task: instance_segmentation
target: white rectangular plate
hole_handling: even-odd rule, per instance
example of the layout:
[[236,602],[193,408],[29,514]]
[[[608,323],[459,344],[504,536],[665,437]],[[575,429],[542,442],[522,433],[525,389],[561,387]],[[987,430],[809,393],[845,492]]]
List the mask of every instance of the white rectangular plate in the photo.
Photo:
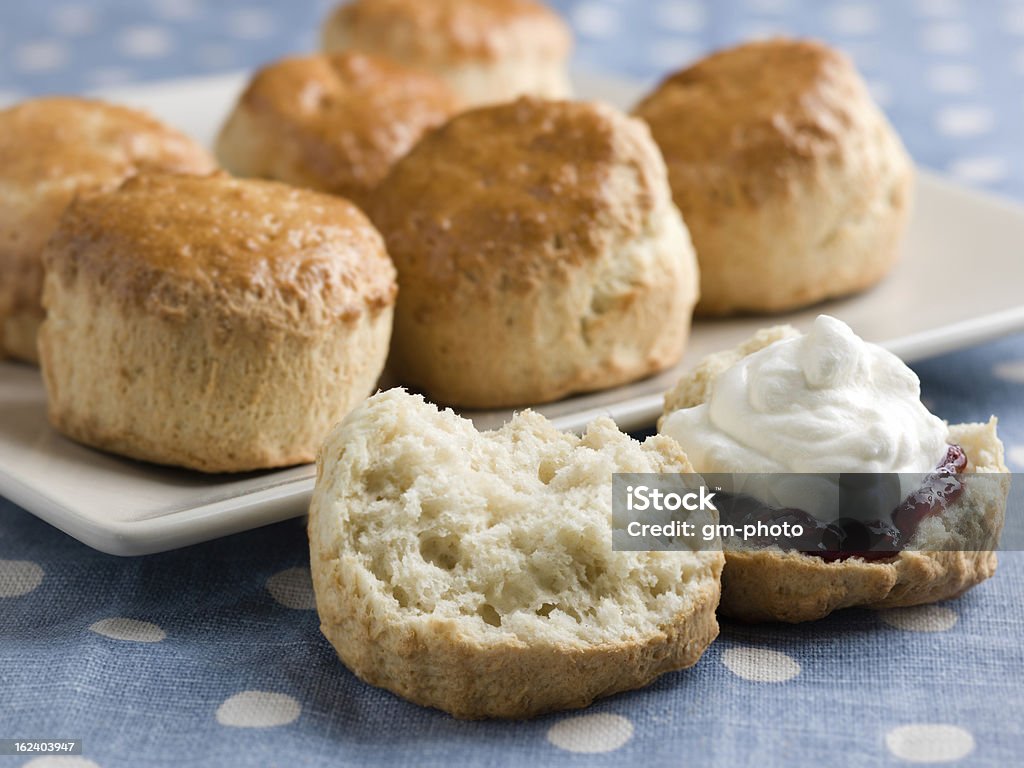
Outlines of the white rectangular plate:
[[[879,342],[909,361],[973,344],[1024,328],[1024,310],[1020,297],[1024,269],[1018,246],[1024,241],[1024,208],[957,187],[923,172],[917,179],[916,205],[901,262],[882,285],[862,295],[776,318],[752,318],[697,322],[681,367],[635,384],[538,407],[562,429],[578,430],[597,415],[611,415],[624,430],[650,426],[660,411],[662,394],[684,370],[708,353],[729,347],[766,325],[784,321],[802,327],[823,311],[842,318],[867,340]],[[305,513],[315,474],[312,466],[237,476],[214,476],[147,465],[97,452],[66,440],[46,425],[45,397],[38,372],[29,366],[0,362],[0,493],[90,546],[112,554],[135,555],[167,550],[267,524]],[[110,100],[140,106],[209,144],[245,80],[242,74],[105,91],[102,95]],[[603,77],[577,77],[577,93],[584,98],[602,99],[627,109],[641,93],[637,85]],[[468,413],[481,429],[499,425],[512,414],[506,411]]]

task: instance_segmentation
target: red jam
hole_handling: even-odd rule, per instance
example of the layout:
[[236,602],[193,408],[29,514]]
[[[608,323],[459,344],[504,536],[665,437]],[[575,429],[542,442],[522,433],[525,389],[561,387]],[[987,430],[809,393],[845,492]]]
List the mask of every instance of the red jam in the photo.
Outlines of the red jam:
[[722,523],[737,527],[762,522],[770,526],[780,524],[800,525],[804,532],[800,538],[781,541],[768,538],[757,539],[756,543],[764,547],[775,544],[829,561],[837,561],[857,557],[872,561],[895,557],[915,535],[921,522],[928,517],[939,514],[959,499],[964,489],[963,473],[967,465],[967,458],[961,446],[951,445],[937,468],[927,476],[920,488],[908,496],[892,513],[889,519],[863,521],[852,518],[844,518],[826,523],[799,509],[771,509],[748,496],[736,496],[719,505]]

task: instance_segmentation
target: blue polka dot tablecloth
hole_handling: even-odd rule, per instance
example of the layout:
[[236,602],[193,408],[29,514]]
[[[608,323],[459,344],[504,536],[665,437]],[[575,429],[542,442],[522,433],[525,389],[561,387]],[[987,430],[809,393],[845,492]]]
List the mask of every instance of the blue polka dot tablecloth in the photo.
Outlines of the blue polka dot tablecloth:
[[[91,550],[0,499],[0,738],[82,739],[82,756],[0,759],[0,766],[434,766],[635,765],[695,768],[702,766],[849,766],[949,763],[1007,768],[1024,762],[1024,554],[1004,553],[996,577],[955,602],[895,612],[845,611],[818,623],[794,627],[723,624],[721,637],[693,670],[667,675],[646,689],[602,700],[587,710],[519,722],[464,723],[366,686],[345,670],[319,632],[309,581],[306,539],[301,521],[292,521],[183,550],[135,559],[117,559]],[[577,66],[655,80],[661,73],[715,47],[777,32],[818,36],[849,51],[919,162],[964,182],[1024,200],[1024,3],[1005,0],[742,0],[638,2],[555,2],[577,30]],[[329,5],[319,0],[6,0],[0,4],[0,99],[244,68],[314,46],[316,25]],[[949,421],[981,420],[996,412],[1013,469],[1024,472],[1024,337],[1013,338],[918,364],[926,403]]]

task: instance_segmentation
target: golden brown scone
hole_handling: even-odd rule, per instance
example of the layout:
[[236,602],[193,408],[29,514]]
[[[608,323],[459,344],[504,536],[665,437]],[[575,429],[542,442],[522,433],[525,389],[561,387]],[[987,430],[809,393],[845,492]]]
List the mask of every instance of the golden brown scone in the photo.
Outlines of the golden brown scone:
[[[829,563],[820,558],[773,547],[761,550],[728,548],[722,582],[721,614],[742,620],[800,622],[819,619],[838,609],[853,606],[888,608],[917,605],[954,598],[993,575],[998,560],[995,551],[1003,524],[1010,479],[994,417],[988,423],[950,425],[948,443],[961,445],[968,458],[964,492],[959,501],[940,515],[925,519],[907,548],[889,560],[868,562],[858,557]],[[666,395],[665,411],[658,427],[669,413],[705,402],[717,377],[741,359],[779,340],[799,335],[791,326],[768,327],[735,349],[709,356]]]
[[674,197],[689,225],[700,262],[702,281],[698,314],[721,315],[742,312],[779,312],[858,291],[878,282],[896,261],[911,202],[912,164],[899,138],[871,97],[849,59],[837,51],[816,42],[777,39],[741,45],[712,55],[671,76],[636,107],[635,114],[648,122],[666,160]]
[[409,69],[382,57],[353,53],[318,55],[283,59],[262,69],[252,79],[223,128],[217,141],[216,154],[223,167],[235,175],[275,179],[345,197],[362,206],[396,160],[407,152],[424,131],[445,121],[457,110],[457,98],[444,82],[430,73]]
[[0,110],[0,358],[6,355],[30,362],[37,362],[36,335],[44,314],[40,303],[43,277],[40,255],[62,212],[73,197],[114,188],[126,178],[140,172],[207,173],[214,169],[213,160],[197,143],[141,112],[93,100],[65,97],[37,98]]
[[664,436],[638,443],[620,432],[608,418],[593,422],[582,437],[559,432],[544,418],[527,410],[496,431],[479,433],[469,421],[397,389],[377,394],[356,408],[329,436],[321,450],[309,519],[311,568],[322,630],[346,665],[361,678],[422,705],[440,708],[460,718],[524,718],[550,711],[587,706],[596,698],[646,685],[665,672],[692,666],[718,633],[715,615],[723,557],[721,551],[637,552],[612,550],[611,482],[613,472],[692,472],[679,446]]
[[394,270],[378,233],[356,207],[340,198],[292,188],[276,182],[235,180],[223,175],[204,177],[148,175],[132,178],[117,190],[77,200],[67,209],[44,253],[46,319],[40,331],[40,354],[52,425],[82,443],[134,458],[214,472],[242,471],[311,461],[328,430],[374,388],[386,357],[396,287]]
[[448,83],[468,107],[511,100],[521,94],[560,99],[571,95],[566,66],[572,45],[570,29],[550,8],[535,0],[356,0],[340,4],[322,25],[322,45],[326,52],[359,51],[387,56],[410,67],[434,72]]
[[398,269],[400,287],[391,364],[400,380],[429,394],[435,401],[473,408],[505,407],[554,400],[569,394],[614,386],[672,366],[683,353],[697,292],[696,261],[684,223],[671,200],[662,160],[644,125],[605,105],[523,98],[513,103],[466,112],[429,134],[399,162],[378,189],[373,215]]

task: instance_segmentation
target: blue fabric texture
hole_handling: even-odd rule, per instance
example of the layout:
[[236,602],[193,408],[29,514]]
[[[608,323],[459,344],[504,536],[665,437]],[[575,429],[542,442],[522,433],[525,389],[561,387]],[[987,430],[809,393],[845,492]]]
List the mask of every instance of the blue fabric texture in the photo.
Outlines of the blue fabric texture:
[[[813,624],[794,627],[724,623],[721,637],[694,669],[665,676],[649,688],[600,701],[587,710],[519,722],[460,722],[365,685],[344,668],[320,634],[310,595],[307,546],[302,521],[292,521],[179,551],[133,559],[103,556],[57,531],[5,500],[0,500],[0,738],[83,739],[83,756],[59,758],[0,757],[0,765],[85,766],[629,765],[670,766],[895,765],[927,761],[1002,767],[1024,763],[1024,554],[1004,552],[996,577],[955,602],[892,613],[850,610]],[[577,66],[653,80],[710,49],[748,37],[781,32],[818,36],[850,51],[919,163],[976,186],[1024,200],[1024,2],[947,0],[745,0],[638,2],[554,2],[577,29]],[[0,96],[14,97],[247,68],[315,45],[315,28],[330,4],[321,0],[39,0],[0,3]],[[1024,337],[1018,336],[917,364],[928,407],[953,423],[998,416],[1011,468],[1024,472]]]

